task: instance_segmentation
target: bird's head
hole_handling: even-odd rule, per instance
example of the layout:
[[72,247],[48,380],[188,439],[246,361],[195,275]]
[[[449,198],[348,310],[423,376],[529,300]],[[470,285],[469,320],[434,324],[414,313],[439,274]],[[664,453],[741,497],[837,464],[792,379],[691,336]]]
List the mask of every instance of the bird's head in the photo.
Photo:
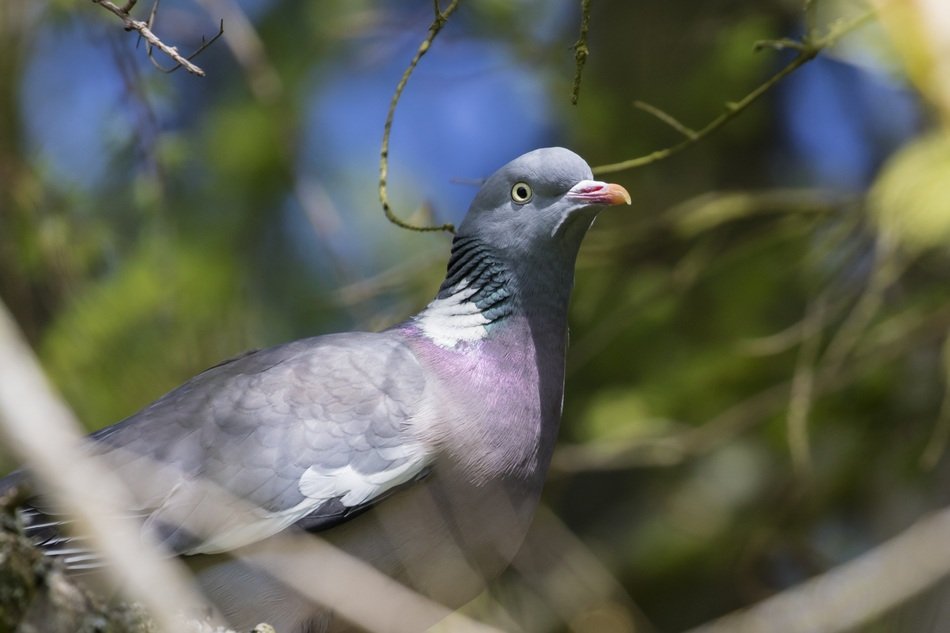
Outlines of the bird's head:
[[476,237],[498,249],[515,255],[550,248],[575,252],[596,214],[605,207],[631,203],[630,196],[622,186],[594,180],[590,167],[580,156],[564,148],[553,147],[534,150],[515,159],[499,169],[485,181],[472,203],[458,231],[460,237]]

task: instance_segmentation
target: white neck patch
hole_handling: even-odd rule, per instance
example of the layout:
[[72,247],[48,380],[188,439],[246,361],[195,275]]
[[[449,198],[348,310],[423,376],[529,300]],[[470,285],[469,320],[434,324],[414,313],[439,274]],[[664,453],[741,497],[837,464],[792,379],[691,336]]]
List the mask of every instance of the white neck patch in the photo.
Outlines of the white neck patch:
[[476,292],[476,288],[468,288],[468,279],[463,279],[453,288],[450,296],[432,301],[415,319],[425,336],[439,346],[445,348],[454,348],[460,341],[472,342],[483,339],[487,334],[486,326],[490,321],[482,313],[480,308],[473,302],[467,300]]

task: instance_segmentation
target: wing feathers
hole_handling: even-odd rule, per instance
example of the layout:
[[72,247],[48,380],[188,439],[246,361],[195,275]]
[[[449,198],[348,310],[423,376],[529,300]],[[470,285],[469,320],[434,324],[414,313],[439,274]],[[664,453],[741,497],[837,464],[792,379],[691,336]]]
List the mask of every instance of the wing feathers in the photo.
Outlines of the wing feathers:
[[[431,462],[431,452],[412,428],[412,418],[419,407],[427,378],[414,354],[393,334],[349,333],[308,339],[251,354],[206,371],[131,418],[97,435],[102,455],[129,481],[149,518],[147,523],[171,548],[183,553],[222,552],[265,538],[309,517],[316,526],[335,524],[421,474]],[[246,507],[218,507],[209,518],[202,481],[238,499]],[[151,470],[138,463],[151,460],[164,464],[162,476],[148,476]]]

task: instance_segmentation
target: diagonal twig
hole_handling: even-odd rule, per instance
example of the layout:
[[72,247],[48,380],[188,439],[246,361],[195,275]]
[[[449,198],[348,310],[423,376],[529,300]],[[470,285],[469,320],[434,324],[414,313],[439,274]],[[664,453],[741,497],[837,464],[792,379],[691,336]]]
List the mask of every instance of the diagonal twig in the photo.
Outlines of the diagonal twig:
[[633,106],[653,116],[663,122],[689,139],[695,140],[697,136],[697,132],[690,128],[668,113],[648,103],[639,100],[633,101]]
[[787,439],[794,469],[799,475],[807,475],[812,469],[812,459],[808,426],[809,415],[814,404],[816,368],[821,340],[821,330],[825,317],[827,296],[820,296],[809,305],[801,328],[801,344],[790,388],[790,393],[786,416]]

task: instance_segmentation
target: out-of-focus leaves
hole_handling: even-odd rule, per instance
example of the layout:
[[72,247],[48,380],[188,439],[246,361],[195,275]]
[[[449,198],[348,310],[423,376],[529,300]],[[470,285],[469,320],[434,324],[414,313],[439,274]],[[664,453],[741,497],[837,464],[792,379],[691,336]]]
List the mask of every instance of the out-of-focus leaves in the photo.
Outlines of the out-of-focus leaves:
[[874,0],[880,16],[903,62],[903,71],[930,102],[940,110],[945,122],[950,121],[950,60],[946,54],[950,43],[950,33],[947,28],[946,6],[938,2],[927,3],[889,2],[885,0]]
[[752,191],[736,192],[711,192],[685,202],[672,208],[668,212],[677,229],[686,237],[691,237],[722,224],[748,217],[771,212],[798,214],[832,213],[841,207],[841,198],[819,192],[802,189],[790,189],[756,192]]
[[591,402],[579,433],[582,439],[598,439],[603,440],[620,439],[629,440],[637,437],[657,435],[669,430],[672,426],[669,421],[652,416],[645,398],[635,390],[627,388],[615,388],[602,390]]
[[[666,162],[615,176],[634,195],[634,206],[602,213],[581,251],[574,297],[562,439],[572,445],[558,454],[547,501],[623,584],[655,630],[680,630],[777,591],[867,549],[935,505],[945,505],[950,484],[950,459],[919,465],[946,396],[940,345],[950,327],[947,246],[950,235],[946,133],[933,132],[887,162],[866,206],[862,190],[847,199],[801,185],[805,173],[780,139],[807,130],[815,144],[833,143],[833,129],[853,123],[848,107],[833,108],[819,81],[798,131],[779,113],[780,93],[767,95],[721,130]],[[73,99],[94,102],[74,125],[106,130],[106,176],[73,192],[39,158],[28,129],[19,69],[66,25],[82,35],[90,23],[109,31],[111,16],[97,7],[56,2],[45,40],[23,28],[0,36],[0,218],[0,292],[39,346],[47,369],[90,428],[116,421],[205,367],[250,347],[328,331],[385,326],[405,318],[433,295],[444,272],[448,239],[403,233],[384,222],[376,203],[376,149],[349,141],[357,130],[376,138],[389,95],[403,67],[390,68],[395,51],[412,53],[432,18],[432,3],[337,2],[301,4],[280,0],[242,3],[282,84],[281,97],[262,105],[227,47],[217,44],[200,57],[209,78],[156,74],[117,23],[115,60],[105,46],[101,62],[123,68],[121,99],[104,97],[93,76],[74,84],[89,91],[47,100],[68,123]],[[545,143],[571,146],[594,164],[627,158],[678,142],[680,133],[631,105],[643,100],[698,128],[777,69],[789,52],[751,51],[756,40],[797,36],[803,27],[799,4],[755,1],[594,2],[581,103],[569,106],[578,5],[529,1],[463,4],[423,63],[489,44],[502,52],[470,73],[443,62],[437,73],[416,75],[406,89],[416,99],[434,86],[447,101],[420,129],[397,110],[396,125],[420,162],[391,157],[400,184],[393,194],[409,212],[442,180],[420,167],[422,158],[474,151],[441,129],[442,120],[474,126],[484,139],[509,139],[519,111],[505,97],[484,106],[494,125],[482,125],[451,100],[501,72],[537,87],[528,94],[546,114]],[[807,306],[819,295],[829,297],[816,362],[815,397],[807,420],[815,467],[806,481],[791,472],[785,416]],[[823,356],[874,279],[882,236],[896,238],[915,258],[887,283],[834,369]],[[915,126],[889,127],[886,115],[873,126],[853,125],[867,172]],[[536,596],[508,615],[527,631],[598,625],[558,620],[558,609]],[[323,132],[309,133],[317,99],[332,83],[333,129],[344,131],[331,148]],[[201,36],[182,7],[171,3],[161,31],[183,46]],[[828,74],[855,104],[873,98],[853,72]],[[820,3],[819,26],[827,26],[851,4]],[[910,73],[919,89],[936,75],[922,66]],[[834,161],[851,161],[856,153],[837,152]],[[24,3],[0,3],[0,15]],[[886,22],[895,40],[900,26]],[[381,76],[387,86],[367,88]]]
[[84,422],[94,429],[130,414],[194,373],[248,347],[254,314],[243,304],[230,254],[201,244],[157,241],[145,244],[115,276],[80,293],[50,327],[42,343],[42,356],[52,376]]
[[281,169],[285,167],[289,140],[284,133],[287,121],[272,109],[255,103],[239,102],[225,107],[213,117],[209,131],[208,154],[213,160],[213,166],[221,172],[220,177],[227,181],[241,182],[246,186],[272,186]]
[[914,142],[899,152],[888,162],[871,192],[871,211],[880,226],[909,251],[916,254],[931,248],[950,245],[950,146],[950,133],[938,132]]

